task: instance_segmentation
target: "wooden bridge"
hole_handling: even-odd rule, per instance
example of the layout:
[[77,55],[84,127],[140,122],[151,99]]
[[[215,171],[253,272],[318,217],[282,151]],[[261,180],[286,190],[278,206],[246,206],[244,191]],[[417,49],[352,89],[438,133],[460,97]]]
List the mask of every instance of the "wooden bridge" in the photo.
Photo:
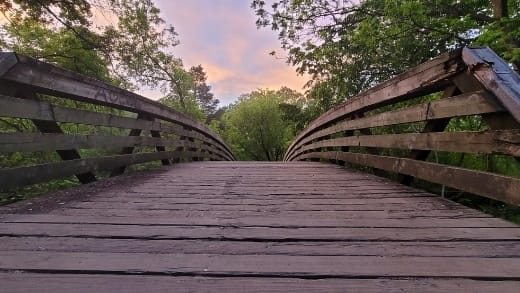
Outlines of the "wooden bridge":
[[[0,167],[0,191],[11,194],[20,188],[71,176],[86,184],[0,207],[0,292],[145,292],[210,291],[233,292],[295,291],[382,292],[517,292],[520,287],[520,227],[410,186],[415,179],[439,184],[443,189],[463,191],[518,206],[520,202],[520,178],[501,174],[498,170],[451,166],[437,159],[443,153],[477,154],[517,164],[520,156],[520,77],[488,48],[467,48],[442,55],[367,91],[322,115],[297,136],[285,156],[285,162],[237,162],[224,140],[199,123],[167,107],[113,86],[13,53],[0,54],[0,117],[29,125],[26,132],[0,133],[0,153],[7,157],[15,154],[38,153],[45,161],[24,162],[22,166]],[[471,118],[487,125],[478,131],[452,131],[450,122]],[[123,174],[130,165],[159,161],[160,167]],[[394,180],[352,169],[352,165],[393,174]],[[104,150],[92,154],[91,149]]]

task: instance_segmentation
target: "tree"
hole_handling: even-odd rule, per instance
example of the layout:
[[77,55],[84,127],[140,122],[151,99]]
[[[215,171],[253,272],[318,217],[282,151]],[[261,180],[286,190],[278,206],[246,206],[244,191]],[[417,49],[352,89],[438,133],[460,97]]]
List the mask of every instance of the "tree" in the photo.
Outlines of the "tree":
[[232,146],[239,159],[252,160],[280,160],[285,150],[293,136],[292,128],[288,122],[284,119],[284,114],[280,107],[281,99],[276,91],[268,90],[258,90],[241,97],[235,105],[231,106],[228,112],[224,114],[223,119],[224,129],[222,135]]
[[15,51],[19,53],[31,56],[37,59],[52,63],[64,68],[107,82],[117,83],[121,82],[111,77],[108,67],[108,61],[96,51],[91,49],[89,45],[69,30],[65,28],[51,29],[36,20],[26,19],[21,21],[4,26],[1,32],[0,49]]
[[[257,25],[261,27],[269,27],[278,32],[282,46],[288,53],[288,62],[297,66],[298,73],[308,73],[312,75],[310,95],[317,99],[318,109],[323,111],[357,93],[444,52],[474,43],[485,30],[496,21],[490,1],[484,0],[454,1],[450,0],[407,1],[389,0],[374,0],[356,1],[334,0],[298,1],[279,0],[274,2],[271,7],[266,7],[265,1],[253,0],[252,6],[258,16]],[[516,25],[519,10],[518,1],[509,1],[510,14],[515,18],[505,18]],[[516,49],[509,47],[499,51],[505,57]],[[517,39],[516,30],[506,35]],[[495,35],[495,38],[499,44],[503,38]],[[503,41],[509,45],[515,42]],[[507,60],[514,61],[513,56]]]
[[214,97],[213,93],[211,93],[211,86],[207,85],[207,77],[206,73],[201,65],[197,65],[190,68],[190,73],[192,74],[194,81],[194,94],[197,101],[200,105],[203,111],[208,115],[214,114],[217,109],[218,103],[219,105],[219,100]]
[[516,71],[519,71],[520,67],[520,1],[494,0],[493,3],[495,22],[483,28],[482,33],[476,41],[475,44],[480,45],[485,45],[489,46],[503,58],[511,62]]

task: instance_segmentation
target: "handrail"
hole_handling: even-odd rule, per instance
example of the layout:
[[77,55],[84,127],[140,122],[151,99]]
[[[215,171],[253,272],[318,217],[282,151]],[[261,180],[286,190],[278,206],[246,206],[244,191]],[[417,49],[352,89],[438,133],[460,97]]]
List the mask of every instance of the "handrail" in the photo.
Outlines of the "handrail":
[[[96,180],[95,171],[111,171],[112,175],[122,174],[127,166],[158,160],[164,165],[182,160],[236,160],[231,150],[221,138],[204,125],[179,112],[164,105],[128,91],[20,54],[9,52],[0,52],[0,116],[9,119],[26,119],[31,121],[40,133],[0,133],[0,153],[56,151],[64,162],[45,162],[35,165],[0,169],[0,191],[74,175],[83,183]],[[100,149],[109,150],[120,149],[116,154],[92,158],[82,158],[78,149]],[[64,133],[61,123],[72,123],[76,125],[82,125],[96,133]],[[78,101],[90,106],[78,108],[65,101]],[[112,135],[114,128],[124,135]],[[111,131],[106,132],[95,130],[103,127]],[[145,152],[134,153],[134,148],[139,148]],[[147,148],[154,147],[157,152],[150,152]],[[145,131],[151,135],[144,136]],[[57,102],[56,98],[63,99]]]
[[[491,172],[453,166],[431,161],[431,152],[447,152],[477,154],[499,154],[507,156],[516,164],[520,162],[520,77],[489,48],[462,48],[437,57],[360,94],[327,112],[315,120],[295,138],[284,156],[284,161],[301,160],[325,160],[341,164],[348,163],[370,167],[399,174],[400,182],[409,184],[416,178],[502,201],[515,205],[520,205],[520,179]],[[448,123],[456,117],[479,116],[489,129],[482,131],[447,131]],[[410,125],[423,127],[420,131],[410,132]],[[432,93],[443,93],[432,100]]]

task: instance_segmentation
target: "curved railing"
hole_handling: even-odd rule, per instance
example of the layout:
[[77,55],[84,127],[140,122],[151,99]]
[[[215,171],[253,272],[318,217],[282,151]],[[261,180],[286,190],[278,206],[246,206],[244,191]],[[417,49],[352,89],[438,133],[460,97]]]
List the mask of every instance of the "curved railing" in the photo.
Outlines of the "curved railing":
[[[489,48],[464,48],[437,57],[350,99],[327,112],[311,123],[292,143],[285,155],[284,160],[328,160],[342,164],[349,163],[399,174],[402,183],[409,184],[416,178],[520,206],[520,179],[512,176],[501,175],[493,172],[453,166],[436,162],[429,155],[433,152],[502,155],[509,157],[513,164],[518,164],[520,155],[520,77]],[[460,117],[471,117],[486,124],[488,129],[477,131],[448,131],[449,122]]]
[[[62,161],[41,162],[0,169],[0,191],[74,175],[83,183],[96,180],[96,172],[107,171],[113,176],[124,173],[126,166],[160,160],[164,166],[173,162],[195,160],[235,160],[234,155],[221,138],[202,124],[177,111],[159,103],[130,92],[58,67],[15,53],[0,53],[0,119],[30,122],[33,129],[27,132],[17,131],[0,133],[0,155],[28,152],[57,152]],[[82,159],[81,150],[100,149],[111,155],[92,156]],[[72,132],[70,126],[64,131],[64,124],[75,125],[84,131]]]

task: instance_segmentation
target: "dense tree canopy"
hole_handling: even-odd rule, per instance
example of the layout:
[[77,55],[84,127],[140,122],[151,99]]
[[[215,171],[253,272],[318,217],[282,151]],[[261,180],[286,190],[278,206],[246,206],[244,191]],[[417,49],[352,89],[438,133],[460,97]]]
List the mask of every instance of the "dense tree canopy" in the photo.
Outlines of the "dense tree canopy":
[[258,27],[269,27],[278,32],[282,47],[288,52],[288,62],[298,67],[298,72],[311,74],[313,78],[309,94],[321,112],[357,93],[393,76],[398,73],[451,49],[472,44],[489,45],[505,58],[518,66],[519,25],[518,14],[520,12],[519,1],[495,1],[500,7],[509,5],[508,15],[497,21],[490,0],[480,0],[457,1],[449,0],[406,1],[394,0],[368,0],[360,1],[338,0],[295,1],[283,0],[276,1],[270,6],[266,5],[266,1],[255,0],[251,3],[258,17],[257,23]]
[[277,91],[271,90],[257,90],[241,96],[237,102],[229,108],[222,118],[221,125],[215,127],[231,145],[235,153],[239,159],[248,160],[266,160],[271,161],[280,160],[293,137],[299,125],[299,118],[302,114],[302,110],[298,104],[301,94],[287,88],[283,88]]

